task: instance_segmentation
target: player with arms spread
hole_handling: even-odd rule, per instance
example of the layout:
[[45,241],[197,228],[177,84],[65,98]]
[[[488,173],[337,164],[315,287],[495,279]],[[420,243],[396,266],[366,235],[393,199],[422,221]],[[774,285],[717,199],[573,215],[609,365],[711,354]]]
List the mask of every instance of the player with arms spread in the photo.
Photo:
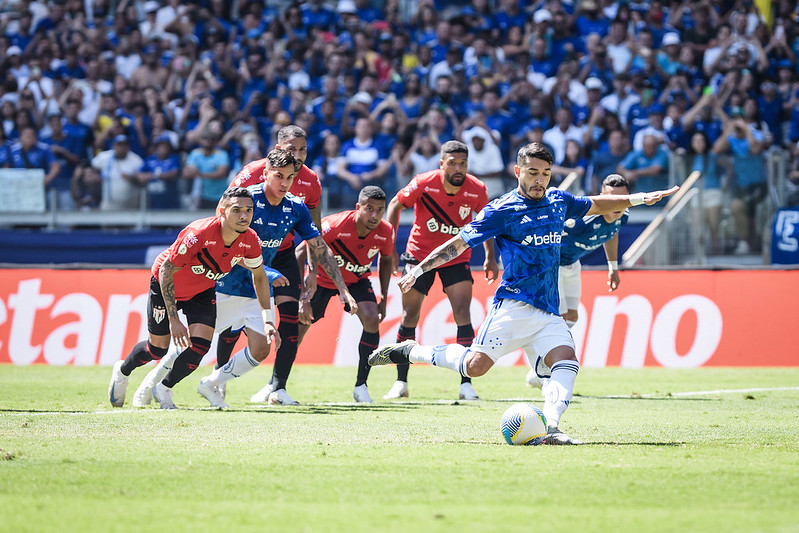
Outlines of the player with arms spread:
[[542,143],[532,142],[519,150],[514,171],[519,184],[518,188],[491,202],[456,236],[437,248],[399,281],[402,292],[409,291],[420,275],[449,261],[488,239],[496,238],[504,267],[501,284],[496,290],[493,305],[470,348],[457,345],[422,346],[412,341],[388,345],[370,354],[369,363],[375,365],[424,362],[458,372],[465,376],[483,376],[499,358],[522,347],[529,361],[537,354],[545,354],[544,361],[551,377],[544,391],[545,403],[543,411],[549,428],[544,443],[557,445],[582,444],[558,429],[559,420],[570,402],[579,366],[571,334],[563,318],[558,312],[559,301],[557,281],[562,231],[566,220],[588,215],[613,213],[635,205],[651,205],[677,191],[678,186],[668,190],[628,195],[606,195],[579,197],[555,188],[548,189],[554,157]]
[[[357,315],[364,327],[358,347],[359,361],[356,381],[353,393],[354,401],[361,403],[372,403],[367,386],[369,371],[368,356],[379,345],[379,325],[385,316],[387,298],[392,270],[392,254],[394,250],[394,232],[390,224],[383,219],[387,195],[378,186],[366,186],[360,191],[355,209],[328,216],[322,220],[322,235],[326,243],[333,251],[348,289],[358,303]],[[336,285],[323,270],[318,277],[318,285],[312,297],[300,301],[300,342],[312,323],[322,318],[330,299],[338,293]],[[380,303],[376,299],[370,279],[371,265],[374,258],[378,253],[380,258],[378,264],[378,274],[381,290]],[[305,243],[301,243],[297,250],[299,263],[304,265],[307,248]]]
[[[176,409],[172,397],[172,388],[196,368],[210,347],[216,319],[215,283],[238,265],[251,277],[260,308],[270,312],[269,281],[264,271],[258,235],[249,227],[253,216],[253,202],[251,193],[245,188],[230,188],[224,193],[217,209],[217,216],[195,221],[182,230],[174,243],[157,257],[151,270],[150,289],[147,306],[149,339],[136,344],[124,361],[119,361],[114,365],[109,390],[109,400],[113,406],[120,407],[124,405],[129,376],[134,369],[152,360],[161,359],[167,352],[171,339],[181,351],[164,380],[157,383],[153,392],[162,409]],[[270,341],[281,342],[273,323],[265,323],[265,334]],[[179,308],[187,316],[188,328],[179,320],[178,313]]]
[[[459,141],[447,141],[441,146],[440,169],[416,175],[407,186],[397,193],[388,206],[387,219],[397,232],[401,210],[414,207],[414,219],[405,254],[406,272],[437,247],[459,233],[464,225],[472,219],[474,213],[480,211],[488,201],[486,187],[479,179],[467,173],[468,147]],[[456,337],[458,343],[468,347],[475,336],[471,322],[470,309],[473,282],[469,262],[471,251],[467,250],[462,255],[439,265],[417,278],[412,288],[404,292],[402,298],[403,314],[397,337],[398,342],[415,338],[422,304],[438,273],[443,289],[449,300],[457,328]],[[398,365],[396,382],[383,399],[408,397],[408,365]],[[498,277],[499,268],[494,258],[493,241],[489,238],[484,244],[486,257],[484,267],[489,284]],[[459,392],[459,399],[478,400],[469,376],[462,376]],[[394,253],[394,271],[398,265],[398,255]]]
[[[282,405],[298,405],[286,392],[287,381],[297,354],[298,344],[298,304],[302,283],[299,267],[295,256],[294,233],[289,233],[283,241],[271,263],[271,267],[281,273],[289,282],[274,288],[275,305],[280,317],[278,328],[282,341],[276,352],[272,378],[262,389],[251,397],[250,401],[254,403],[267,402]],[[314,223],[318,229],[321,223],[321,183],[316,173],[304,164],[307,156],[307,133],[297,125],[288,125],[278,130],[276,147],[291,152],[295,159],[296,175],[288,191],[307,206]],[[231,183],[231,186],[250,186],[264,182],[266,158],[248,163]],[[217,367],[223,366],[229,359],[241,331],[226,330],[218,335]],[[316,276],[316,265],[312,264],[311,276]],[[310,282],[315,283],[314,277]]]

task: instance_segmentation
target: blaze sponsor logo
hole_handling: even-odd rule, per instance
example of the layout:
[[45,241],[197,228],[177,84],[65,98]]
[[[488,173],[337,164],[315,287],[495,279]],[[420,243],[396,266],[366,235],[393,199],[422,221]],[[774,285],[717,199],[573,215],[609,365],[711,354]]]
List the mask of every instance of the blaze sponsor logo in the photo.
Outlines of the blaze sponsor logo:
[[201,275],[213,281],[217,281],[222,278],[228,273],[222,272],[217,273],[201,265],[194,265],[190,268],[194,274]]
[[161,323],[164,319],[166,315],[165,307],[159,306],[155,306],[153,310],[153,317],[156,322],[157,323]]
[[443,234],[452,235],[456,235],[460,233],[461,227],[445,224],[439,222],[434,218],[430,218],[426,223],[427,230],[433,233],[439,232]]
[[192,264],[191,269],[194,274],[201,275],[205,272],[205,268],[201,265],[193,265]]

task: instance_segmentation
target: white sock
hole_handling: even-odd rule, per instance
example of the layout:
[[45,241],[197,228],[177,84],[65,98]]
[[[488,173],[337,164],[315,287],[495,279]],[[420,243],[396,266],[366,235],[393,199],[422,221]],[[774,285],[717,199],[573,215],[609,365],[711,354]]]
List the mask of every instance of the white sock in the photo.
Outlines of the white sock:
[[561,360],[552,365],[551,370],[551,376],[548,383],[543,387],[543,393],[545,400],[543,411],[548,426],[553,426],[557,427],[561,416],[567,408],[572,397],[575,380],[579,369],[579,362],[571,360]]
[[237,378],[253,369],[257,367],[260,363],[252,357],[248,347],[245,348],[234,354],[226,364],[212,372],[207,379],[217,386],[219,386],[234,378]]
[[158,363],[146,376],[142,382],[140,388],[143,386],[153,388],[155,385],[163,380],[171,370],[174,362],[179,355],[177,350],[171,350],[168,354],[163,357]]
[[420,345],[416,346],[411,350],[409,357],[410,361],[416,363],[428,363],[432,365],[452,370],[459,373],[463,376],[468,377],[466,366],[467,356],[469,349],[461,345],[455,344],[448,345],[424,346]]

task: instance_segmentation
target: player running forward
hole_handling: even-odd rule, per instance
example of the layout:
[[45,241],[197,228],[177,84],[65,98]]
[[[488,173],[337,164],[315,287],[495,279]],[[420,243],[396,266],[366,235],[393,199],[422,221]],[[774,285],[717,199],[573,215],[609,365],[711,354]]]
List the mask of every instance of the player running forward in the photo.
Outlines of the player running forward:
[[[274,288],[274,299],[280,318],[278,328],[282,342],[276,352],[272,378],[266,386],[251,397],[250,401],[256,403],[268,402],[273,404],[298,405],[286,392],[287,381],[297,354],[298,342],[298,303],[302,282],[295,254],[294,234],[290,232],[283,241],[270,265],[288,279],[288,283]],[[295,159],[296,175],[289,191],[308,207],[313,221],[318,228],[321,222],[321,185],[317,174],[304,164],[307,156],[307,133],[297,125],[288,125],[278,130],[276,147],[291,152]],[[266,158],[247,163],[232,182],[231,186],[249,186],[264,182]],[[228,329],[219,334],[217,348],[217,367],[221,367],[228,361],[241,332]],[[311,271],[315,277],[316,270],[315,264]],[[315,278],[311,281],[315,287]]]
[[514,170],[519,184],[518,188],[491,202],[457,235],[436,249],[399,281],[402,292],[410,291],[416,280],[426,272],[450,261],[470,248],[495,236],[504,267],[502,281],[496,291],[493,304],[472,345],[468,348],[458,345],[421,346],[411,340],[377,349],[370,355],[369,363],[374,366],[394,363],[423,362],[455,371],[464,376],[483,376],[503,356],[523,347],[529,362],[537,354],[545,354],[544,362],[551,377],[544,391],[545,403],[543,411],[548,425],[547,444],[581,444],[558,429],[559,420],[569,404],[579,367],[571,334],[558,309],[559,302],[557,281],[562,230],[566,219],[617,212],[634,205],[651,205],[678,190],[676,186],[668,190],[628,195],[606,195],[579,197],[555,188],[548,189],[554,157],[542,143],[534,142],[520,148]]
[[[376,186],[366,186],[360,191],[355,209],[328,216],[322,220],[322,235],[328,246],[332,249],[348,289],[358,304],[357,315],[364,327],[358,347],[359,362],[353,397],[357,403],[372,403],[367,386],[369,371],[368,357],[379,345],[379,325],[385,316],[387,298],[392,270],[392,254],[394,250],[394,233],[390,224],[383,219],[386,201],[385,191]],[[324,271],[318,274],[318,284],[313,296],[300,301],[300,342],[312,324],[323,317],[330,299],[338,293],[336,285]],[[374,257],[379,254],[378,273],[381,291],[380,302],[376,299],[370,279],[371,265]],[[304,264],[306,252],[306,243],[301,243],[297,250],[299,263]]]
[[[340,292],[339,298],[344,306],[348,305],[352,313],[357,313],[358,306],[348,291],[340,272],[335,258],[312,221],[309,210],[301,200],[288,193],[295,175],[294,158],[290,152],[276,148],[269,152],[264,183],[250,187],[255,207],[251,226],[260,240],[264,263],[269,267],[279,247],[289,232],[296,231],[307,244],[313,263],[321,265]],[[227,407],[220,390],[230,379],[239,377],[256,367],[265,359],[269,352],[268,346],[256,326],[260,312],[255,306],[255,294],[251,283],[242,269],[234,269],[229,276],[217,284],[218,322],[226,328],[243,319],[248,340],[248,346],[233,355],[227,363],[200,380],[197,391],[207,399],[213,407],[222,408]]]
[[[387,212],[387,219],[397,231],[401,210],[414,207],[414,219],[405,254],[406,272],[437,247],[459,233],[464,225],[472,219],[474,213],[480,211],[488,201],[486,187],[480,180],[466,172],[468,161],[468,147],[459,141],[447,141],[441,146],[440,169],[419,174],[390,201]],[[403,314],[397,336],[397,342],[415,338],[422,304],[434,281],[437,273],[451,306],[457,328],[456,337],[458,343],[469,347],[474,337],[470,313],[473,281],[470,268],[470,250],[464,254],[440,265],[417,278],[413,287],[402,295]],[[408,397],[408,365],[399,364],[397,370],[397,380],[383,399]],[[493,241],[489,239],[484,244],[486,257],[484,267],[489,284],[498,277],[499,269],[494,257]],[[478,400],[469,376],[462,376],[459,392],[459,399]],[[398,269],[398,255],[394,252],[394,271]]]
[[[582,218],[566,220],[561,242],[560,261],[558,276],[558,290],[560,298],[559,312],[570,329],[578,320],[578,310],[581,293],[581,267],[580,258],[603,245],[609,268],[607,284],[610,292],[617,289],[620,281],[618,267],[618,233],[622,225],[627,223],[629,215],[628,210],[621,210],[601,215],[590,215]],[[622,195],[630,193],[626,179],[618,174],[610,174],[602,182],[601,195]],[[544,371],[543,354],[539,354],[532,369],[527,374],[526,381],[529,385],[542,388],[549,376]],[[541,366],[542,375],[538,375],[535,368]]]
[[[171,339],[181,351],[166,377],[155,385],[154,394],[162,409],[176,409],[172,397],[172,388],[196,368],[210,346],[216,319],[215,283],[237,266],[251,278],[260,310],[270,314],[269,282],[264,271],[258,236],[249,226],[253,216],[253,195],[246,189],[238,187],[229,189],[224,193],[217,209],[217,216],[198,220],[185,227],[171,246],[157,257],[152,267],[147,309],[149,339],[136,344],[125,360],[115,363],[109,388],[109,400],[113,406],[120,407],[124,405],[129,376],[134,369],[154,359],[161,359],[167,352]],[[280,339],[272,321],[267,320],[263,328],[267,341],[279,344]],[[178,318],[178,308],[187,316],[188,330]]]

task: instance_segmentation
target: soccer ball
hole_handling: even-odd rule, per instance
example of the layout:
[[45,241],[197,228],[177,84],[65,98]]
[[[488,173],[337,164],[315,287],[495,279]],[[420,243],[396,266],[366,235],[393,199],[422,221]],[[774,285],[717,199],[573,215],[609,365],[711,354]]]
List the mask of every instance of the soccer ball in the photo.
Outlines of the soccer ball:
[[538,445],[542,443],[547,432],[547,425],[545,417],[542,411],[537,407],[528,403],[516,403],[507,409],[502,416],[501,425],[501,431],[507,443],[511,445]]

